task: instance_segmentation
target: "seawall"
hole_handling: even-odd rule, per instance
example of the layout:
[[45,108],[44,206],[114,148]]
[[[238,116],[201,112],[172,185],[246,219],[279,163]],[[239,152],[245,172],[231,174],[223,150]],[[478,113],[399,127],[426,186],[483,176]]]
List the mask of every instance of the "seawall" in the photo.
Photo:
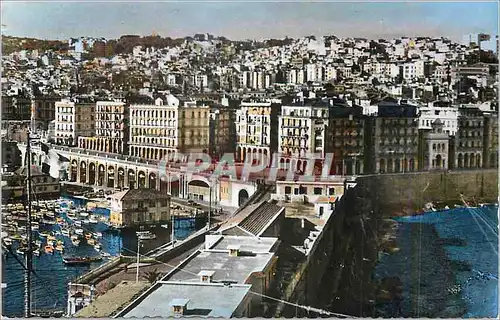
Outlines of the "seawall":
[[[356,186],[347,190],[342,198],[336,205],[335,212],[323,229],[322,236],[311,256],[307,260],[307,266],[299,272],[296,286],[290,302],[316,307],[330,311],[354,316],[375,317],[382,316],[378,313],[375,303],[384,299],[391,301],[398,297],[398,284],[390,279],[382,284],[372,278],[373,271],[378,262],[380,252],[391,253],[395,246],[395,242],[393,238],[394,222],[388,218],[399,215],[408,215],[420,212],[429,201],[441,207],[446,205],[463,204],[462,198],[469,202],[486,203],[496,202],[498,197],[498,170],[476,170],[455,172],[428,172],[399,175],[374,175],[357,177]],[[306,316],[307,312],[298,311],[293,307],[287,307],[284,312],[299,316]]]

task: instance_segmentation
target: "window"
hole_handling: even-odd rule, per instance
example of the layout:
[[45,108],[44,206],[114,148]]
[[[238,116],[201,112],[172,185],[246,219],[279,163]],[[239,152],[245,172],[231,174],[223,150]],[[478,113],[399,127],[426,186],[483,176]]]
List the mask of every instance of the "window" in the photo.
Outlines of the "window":
[[313,191],[314,195],[321,195],[322,193],[322,188],[318,187],[315,187]]
[[156,202],[154,201],[149,201],[149,207],[156,207]]
[[285,189],[285,194],[291,194],[291,187],[290,186],[286,186]]
[[144,202],[140,201],[138,203],[138,208],[144,208]]
[[335,194],[335,188],[331,187],[333,188],[329,188],[329,194],[330,196]]

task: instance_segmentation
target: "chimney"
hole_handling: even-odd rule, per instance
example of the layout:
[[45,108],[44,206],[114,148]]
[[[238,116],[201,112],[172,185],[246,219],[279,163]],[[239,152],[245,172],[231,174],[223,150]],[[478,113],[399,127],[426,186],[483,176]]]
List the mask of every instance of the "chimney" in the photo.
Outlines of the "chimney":
[[239,256],[240,252],[240,246],[238,245],[230,245],[226,248],[229,250],[229,255],[234,257]]
[[213,281],[213,276],[215,273],[215,271],[205,270],[203,270],[199,272],[198,275],[200,277],[200,281],[203,283],[212,283]]
[[176,316],[183,316],[187,310],[187,304],[189,303],[189,299],[185,299],[182,298],[178,299],[173,299],[170,303],[171,308],[172,306],[172,311],[175,317]]

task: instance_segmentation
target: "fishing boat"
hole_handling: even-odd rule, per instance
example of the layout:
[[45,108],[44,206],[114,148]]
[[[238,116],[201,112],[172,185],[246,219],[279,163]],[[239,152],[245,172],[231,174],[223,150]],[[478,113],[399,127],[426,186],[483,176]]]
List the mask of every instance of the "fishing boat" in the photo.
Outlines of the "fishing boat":
[[92,238],[92,233],[85,233],[85,237],[87,240]]
[[60,251],[60,252],[64,251],[64,246],[62,245],[57,245],[55,249],[58,251]]
[[61,234],[62,232],[62,235],[69,237],[70,235],[70,233],[68,229],[62,229]]
[[39,249],[34,249],[33,251],[33,255],[36,256],[40,256],[41,252]]
[[97,243],[96,242],[94,239],[90,238],[91,239],[87,239],[87,243],[92,246],[93,246]]
[[18,226],[18,231],[22,232],[25,231],[26,231],[26,226]]
[[79,246],[80,242],[81,241],[77,238],[72,238],[71,240],[73,245],[75,246]]
[[55,241],[56,239],[56,237],[54,235],[50,234],[47,236],[47,240],[50,241]]
[[3,240],[4,245],[9,246],[11,246],[13,241],[12,239],[8,237],[5,237],[1,240]]
[[83,229],[79,228],[77,228],[76,230],[75,228],[75,233],[78,235],[83,235],[83,231],[84,233]]
[[20,240],[22,239],[21,235],[16,233],[17,234],[13,234],[11,237],[12,240]]
[[89,216],[89,213],[85,211],[81,211],[79,214],[80,216],[84,218]]
[[94,235],[94,237],[98,238],[102,238],[102,233],[100,232],[96,232],[92,234]]
[[93,224],[97,224],[99,222],[95,216],[93,215],[91,215],[88,220],[89,222],[89,223]]
[[26,253],[27,249],[27,247],[21,246],[17,248],[16,251],[18,254],[23,255]]
[[100,256],[96,256],[98,257],[63,257],[63,262],[66,264],[74,265],[77,264],[89,264],[89,263],[98,261],[102,260],[102,257]]
[[53,246],[52,245],[48,245],[44,247],[44,249],[45,253],[50,254],[52,254],[54,250]]
[[83,222],[81,223],[86,224],[90,224],[90,223],[89,219],[85,219],[81,221]]
[[82,222],[78,220],[75,221],[75,226],[80,227],[82,226]]
[[40,236],[45,238],[51,235],[51,233],[47,231],[43,231],[39,233],[39,237]]
[[94,249],[98,251],[100,251],[102,247],[101,246],[99,243],[97,243],[94,245]]
[[51,240],[47,240],[47,245],[51,246],[55,246],[54,245],[55,242]]
[[34,231],[38,231],[39,229],[39,224],[36,222],[32,222],[32,230]]

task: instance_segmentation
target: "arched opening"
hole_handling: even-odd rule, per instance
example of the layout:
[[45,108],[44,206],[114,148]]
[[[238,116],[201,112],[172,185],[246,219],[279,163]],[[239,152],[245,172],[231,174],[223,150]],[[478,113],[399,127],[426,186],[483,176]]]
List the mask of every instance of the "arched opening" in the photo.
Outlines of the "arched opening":
[[138,189],[145,188],[146,184],[146,175],[143,171],[139,171],[138,174]]
[[491,153],[490,156],[490,162],[489,166],[493,168],[497,167],[498,165],[498,161],[496,157],[496,153]]
[[281,158],[279,162],[279,169],[284,169],[285,167],[285,159],[283,158]]
[[401,160],[398,158],[396,158],[395,161],[395,172],[397,173],[401,172]]
[[94,163],[90,163],[89,166],[89,183],[90,185],[94,185],[96,181],[96,167]]
[[205,182],[200,180],[193,180],[188,183],[188,198],[190,199],[202,201],[209,201],[210,195],[210,189],[209,185]]
[[102,164],[98,166],[98,184],[99,186],[103,186],[104,185],[105,173],[105,168]]
[[384,160],[383,158],[379,160],[379,162],[380,170],[379,168],[380,173],[385,173],[386,171],[386,163],[385,158]]
[[238,194],[238,206],[240,207],[244,205],[248,200],[249,199],[249,195],[248,193],[245,189],[241,189]]
[[86,163],[83,160],[80,164],[80,183],[87,183]]
[[128,176],[129,188],[131,189],[135,189],[136,183],[136,175],[134,170],[133,169],[129,169],[128,172]]
[[107,187],[112,188],[114,188],[115,178],[115,168],[113,166],[109,166],[108,169],[108,174]]
[[118,170],[118,175],[117,179],[118,185],[117,185],[119,189],[123,189],[124,187],[124,182],[125,172],[123,168],[121,167],[119,167]]
[[387,172],[392,173],[393,171],[393,161],[392,159],[388,159],[387,164]]
[[413,158],[411,158],[409,162],[409,169],[411,172],[415,171],[415,162]]
[[408,170],[408,162],[407,158],[403,158],[402,163],[403,161],[403,172],[407,172]]
[[458,154],[458,168],[463,168],[464,166],[464,162],[463,164],[464,158],[463,160],[463,156],[460,152],[460,154]]
[[437,155],[435,161],[435,168],[442,168],[442,159],[441,155]]
[[466,153],[464,156],[464,168],[469,168],[469,155]]
[[71,174],[70,181],[75,182],[77,181],[78,168],[78,164],[76,160],[73,160],[71,164]]
[[157,180],[156,178],[156,174],[154,173],[150,173],[149,178],[149,188],[152,189],[156,189]]

